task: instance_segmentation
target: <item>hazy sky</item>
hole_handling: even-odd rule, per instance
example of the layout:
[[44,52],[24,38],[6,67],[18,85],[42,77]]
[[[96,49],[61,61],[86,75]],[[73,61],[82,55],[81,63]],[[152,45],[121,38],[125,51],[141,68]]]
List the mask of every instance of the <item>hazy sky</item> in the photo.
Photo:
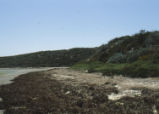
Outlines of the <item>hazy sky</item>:
[[25,53],[38,51],[43,50],[52,50],[69,48],[76,47],[91,47],[98,46],[104,43],[106,43],[112,38],[124,35],[130,35],[135,33],[142,29],[151,30],[158,30],[159,26],[159,0],[0,0],[0,56],[4,56]]

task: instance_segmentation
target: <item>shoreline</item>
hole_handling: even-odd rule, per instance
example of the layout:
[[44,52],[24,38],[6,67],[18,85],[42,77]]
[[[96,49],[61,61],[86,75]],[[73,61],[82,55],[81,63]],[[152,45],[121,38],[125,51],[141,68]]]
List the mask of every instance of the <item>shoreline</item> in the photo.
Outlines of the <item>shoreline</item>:
[[92,82],[91,76],[95,79],[100,78],[95,74],[91,74],[74,71],[70,69],[54,69],[52,70],[43,71],[37,72],[33,72],[21,75],[15,78],[11,84],[4,85],[0,86],[0,95],[3,99],[3,104],[7,114],[32,114],[39,113],[37,114],[52,113],[67,113],[71,114],[78,113],[78,114],[85,113],[89,114],[94,113],[102,113],[100,114],[107,113],[114,114],[116,113],[121,114],[125,113],[130,114],[134,113],[139,114],[142,112],[145,114],[153,114],[156,109],[159,113],[159,102],[157,99],[159,95],[159,89],[154,90],[145,88],[134,88],[134,90],[141,90],[141,95],[132,97],[133,96],[125,96],[119,99],[115,100],[111,100],[107,97],[112,94],[117,94],[121,91],[116,87],[116,83],[113,83],[110,79],[107,83],[101,82],[103,83]]

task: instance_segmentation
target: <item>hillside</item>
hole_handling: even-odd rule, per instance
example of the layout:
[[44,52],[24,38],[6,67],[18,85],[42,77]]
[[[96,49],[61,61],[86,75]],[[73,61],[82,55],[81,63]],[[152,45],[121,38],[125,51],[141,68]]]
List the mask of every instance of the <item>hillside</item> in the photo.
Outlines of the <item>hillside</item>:
[[84,61],[77,64],[73,66],[73,68],[78,69],[86,69],[90,72],[103,72],[104,75],[114,75],[118,74],[127,75],[135,77],[139,77],[140,76],[145,77],[154,76],[158,76],[159,72],[159,32],[157,31],[151,32],[139,31],[141,32],[131,36],[125,36],[113,39],[107,44],[100,46],[97,50],[95,54],[88,59],[88,61]]
[[69,66],[74,64],[79,61],[83,60],[87,58],[94,53],[96,49],[94,48],[75,48],[73,49],[65,50],[49,51],[45,51],[33,53],[21,55],[6,57],[0,57],[0,67],[52,67],[65,66]]
[[[118,38],[116,38],[111,41],[107,44],[100,46],[100,47],[95,55],[91,57],[90,61],[100,61],[106,63],[104,62],[113,63],[130,63],[136,61],[140,58],[141,59],[153,59],[150,57],[154,56],[151,54],[157,54],[157,50],[155,48],[159,49],[159,33],[158,31],[152,32],[147,32],[141,31],[141,32],[132,36],[125,36]],[[158,60],[157,62],[159,62]]]
[[154,77],[158,76],[159,72],[159,31],[147,32],[142,30],[138,33],[131,36],[125,36],[113,39],[107,44],[105,44],[97,48],[76,48],[68,50],[47,51],[39,52],[28,54],[14,56],[6,57],[0,57],[0,67],[50,67],[69,66],[73,65],[72,68],[77,69],[88,70],[88,72],[102,72],[104,76],[105,75],[119,75],[121,74],[125,76],[140,77]]

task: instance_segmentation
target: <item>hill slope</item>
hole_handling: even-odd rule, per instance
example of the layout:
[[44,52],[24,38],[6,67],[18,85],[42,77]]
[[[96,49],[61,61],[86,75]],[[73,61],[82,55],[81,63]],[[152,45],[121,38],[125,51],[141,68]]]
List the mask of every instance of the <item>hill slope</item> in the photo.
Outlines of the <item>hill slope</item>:
[[119,74],[131,76],[136,77],[141,77],[158,76],[159,74],[159,31],[148,32],[142,31],[141,32],[131,36],[125,36],[113,39],[107,44],[101,46],[97,48],[76,48],[68,50],[48,51],[34,53],[15,56],[7,57],[0,57],[0,67],[52,67],[65,66],[69,66],[73,65],[73,67],[71,68],[88,70],[90,72],[102,72],[104,76],[105,75],[114,75]]
[[6,57],[0,57],[0,67],[52,67],[65,66],[69,66],[74,64],[79,61],[83,60],[87,58],[94,53],[96,49],[94,48],[73,48],[75,49],[66,50],[48,51],[37,52],[35,53],[21,55]]
[[106,63],[104,62],[113,63],[130,63],[136,61],[140,58],[141,59],[153,59],[150,57],[154,56],[151,54],[158,54],[157,51],[159,48],[159,32],[157,31],[153,32],[141,32],[132,36],[126,36],[118,38],[116,38],[111,41],[107,44],[100,46],[100,47],[95,55],[94,55],[89,59],[92,61],[100,61]]
[[131,76],[136,77],[144,77],[159,76],[159,33],[158,31],[150,32],[141,31],[140,33],[130,36],[126,36],[114,39],[107,44],[103,45],[98,48],[96,53],[87,60],[89,61],[80,62],[73,66],[73,68],[77,69],[81,69],[88,70],[88,72],[103,72],[104,75],[114,75],[119,74]]

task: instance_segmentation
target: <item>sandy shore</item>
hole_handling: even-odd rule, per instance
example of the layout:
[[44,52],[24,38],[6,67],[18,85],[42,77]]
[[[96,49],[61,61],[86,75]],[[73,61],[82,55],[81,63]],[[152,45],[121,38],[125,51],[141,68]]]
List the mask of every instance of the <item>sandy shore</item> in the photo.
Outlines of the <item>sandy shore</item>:
[[3,99],[3,101],[0,105],[0,108],[6,110],[5,114],[44,114],[48,113],[53,114],[59,114],[63,113],[74,114],[74,113],[81,114],[98,114],[98,113],[102,114],[106,113],[111,114],[157,114],[159,110],[159,102],[158,98],[159,94],[158,78],[133,79],[120,76],[108,77],[102,77],[100,73],[95,73],[91,74],[64,68],[58,68],[52,70],[30,73],[22,75],[14,79],[13,83],[6,85],[0,86],[0,95]]

